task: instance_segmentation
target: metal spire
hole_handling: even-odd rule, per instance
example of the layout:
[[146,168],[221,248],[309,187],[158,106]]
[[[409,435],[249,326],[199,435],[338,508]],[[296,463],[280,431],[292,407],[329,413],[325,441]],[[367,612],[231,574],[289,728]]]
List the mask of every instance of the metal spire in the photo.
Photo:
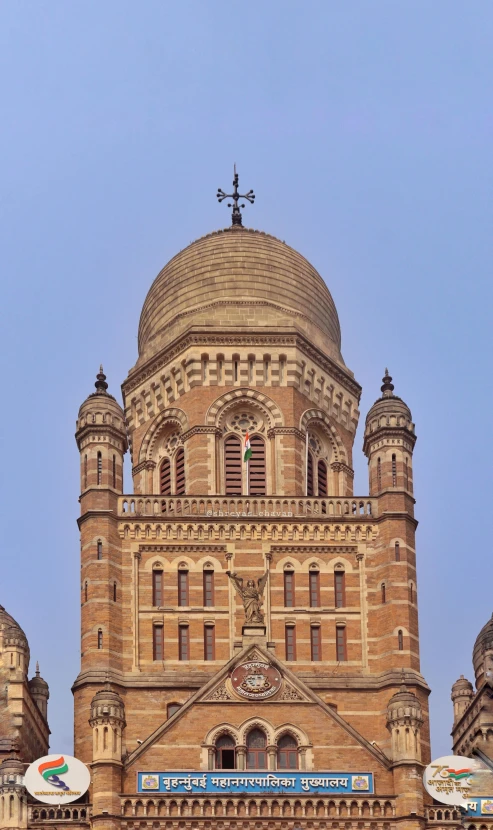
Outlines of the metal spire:
[[239,194],[238,189],[239,177],[236,171],[236,164],[234,165],[233,194],[227,194],[218,187],[217,198],[220,203],[226,198],[231,198],[234,203],[228,203],[228,207],[233,207],[232,216],[232,226],[242,226],[242,216],[239,208],[244,208],[245,204],[238,205],[239,199],[246,199],[252,204],[254,203],[255,197],[253,190],[243,195]]

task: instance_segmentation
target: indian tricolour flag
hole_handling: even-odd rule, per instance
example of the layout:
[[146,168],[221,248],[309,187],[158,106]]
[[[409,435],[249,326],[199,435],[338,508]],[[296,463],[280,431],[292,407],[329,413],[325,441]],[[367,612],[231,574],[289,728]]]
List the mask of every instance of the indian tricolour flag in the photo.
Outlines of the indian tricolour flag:
[[244,462],[246,462],[250,459],[252,455],[252,451],[250,443],[249,434],[247,430],[245,437],[244,450]]

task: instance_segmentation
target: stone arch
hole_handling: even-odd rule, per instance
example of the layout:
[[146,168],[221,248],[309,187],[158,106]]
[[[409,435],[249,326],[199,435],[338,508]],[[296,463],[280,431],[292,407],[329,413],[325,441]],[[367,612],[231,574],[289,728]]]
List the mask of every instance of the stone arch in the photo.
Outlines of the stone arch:
[[333,461],[338,461],[347,463],[346,451],[343,443],[337,431],[326,414],[321,410],[315,408],[311,408],[303,413],[300,419],[300,430],[305,433],[311,422],[314,426],[318,426],[327,436],[333,448],[334,454]]
[[153,420],[144,436],[139,453],[139,458],[137,463],[141,463],[147,460],[151,460],[155,449],[156,444],[161,432],[169,426],[174,424],[182,434],[188,430],[188,420],[184,411],[173,407],[165,410],[161,413]]
[[239,730],[230,723],[225,722],[212,728],[207,734],[205,738],[205,745],[214,745],[220,736],[226,735],[232,738],[235,742],[235,744],[239,744]]
[[303,745],[306,746],[311,743],[306,733],[299,727],[290,722],[286,722],[275,729],[274,736],[274,743],[277,744],[280,739],[286,735],[289,735],[294,738],[299,746]]
[[273,400],[258,390],[244,387],[231,390],[218,397],[211,405],[206,415],[205,424],[211,426],[222,427],[225,416],[230,409],[239,404],[244,403],[260,410],[266,419],[270,427],[280,427],[284,425],[284,420],[280,410]]
[[241,744],[246,744],[247,734],[254,729],[257,728],[265,732],[267,737],[267,744],[274,744],[274,727],[269,721],[262,717],[254,716],[243,722],[240,726],[238,732]]

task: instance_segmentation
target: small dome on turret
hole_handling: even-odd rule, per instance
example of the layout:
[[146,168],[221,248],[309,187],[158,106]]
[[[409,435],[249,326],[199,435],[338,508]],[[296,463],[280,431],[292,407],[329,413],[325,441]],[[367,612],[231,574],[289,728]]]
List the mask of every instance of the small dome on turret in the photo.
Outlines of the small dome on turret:
[[81,430],[84,426],[90,426],[94,424],[112,426],[124,432],[124,414],[121,406],[112,395],[107,392],[108,386],[102,365],[100,369],[95,383],[96,391],[88,396],[79,409],[77,424],[77,430]]
[[102,718],[105,719],[109,717],[115,718],[124,721],[125,715],[124,716],[125,709],[123,700],[119,694],[111,689],[110,685],[107,683],[104,688],[97,692],[92,699],[91,704],[91,721]]
[[473,687],[470,681],[463,676],[465,675],[461,675],[459,679],[453,684],[452,689],[452,697],[456,692],[456,694],[469,693],[473,694]]
[[0,789],[3,786],[22,785],[25,771],[25,765],[18,759],[14,757],[10,757],[3,760],[0,764]]
[[479,688],[486,680],[493,681],[493,614],[489,621],[484,625],[475,641],[473,652],[473,663],[476,680],[476,687]]
[[382,380],[383,382],[381,388],[382,394],[373,405],[366,416],[365,436],[381,427],[387,428],[392,427],[399,427],[407,429],[409,432],[414,433],[414,426],[410,409],[402,399],[394,394],[394,385],[387,369],[385,369],[385,374]]
[[422,714],[421,705],[416,695],[411,690],[410,692],[403,682],[400,688],[390,699],[387,708],[387,720],[389,724],[396,720],[407,719],[412,719],[418,722],[422,722]]
[[26,669],[29,662],[29,646],[27,638],[23,630],[10,614],[7,613],[4,607],[0,605],[0,648],[3,646],[4,651],[12,648],[22,650],[26,656]]

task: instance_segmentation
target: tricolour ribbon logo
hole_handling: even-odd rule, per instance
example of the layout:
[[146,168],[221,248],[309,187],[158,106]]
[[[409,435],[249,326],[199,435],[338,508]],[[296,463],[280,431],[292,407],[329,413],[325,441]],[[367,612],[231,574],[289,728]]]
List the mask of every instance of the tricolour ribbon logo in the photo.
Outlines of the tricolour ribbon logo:
[[467,777],[472,775],[472,771],[468,768],[456,769],[452,769],[447,769],[449,779],[450,778],[456,780],[460,780]]
[[58,757],[60,758],[42,764],[38,767],[38,771],[47,782],[56,788],[68,791],[71,789],[58,777],[67,772],[68,772],[69,768],[63,756]]

